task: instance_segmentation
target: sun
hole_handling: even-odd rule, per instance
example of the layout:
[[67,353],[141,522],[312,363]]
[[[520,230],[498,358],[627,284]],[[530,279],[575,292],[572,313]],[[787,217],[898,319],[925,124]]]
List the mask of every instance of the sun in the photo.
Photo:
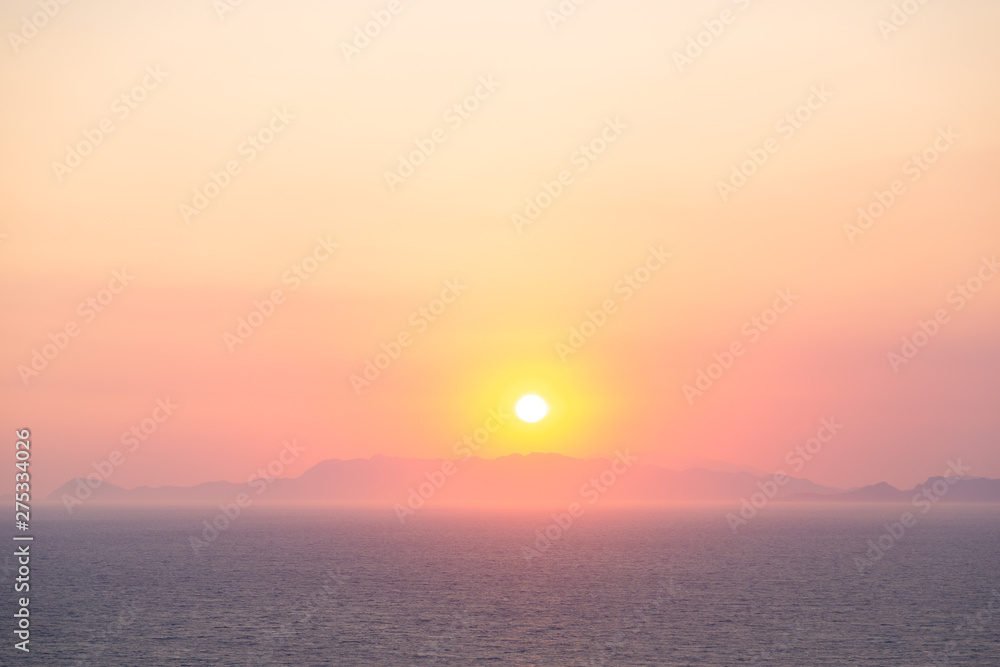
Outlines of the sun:
[[524,396],[519,399],[515,407],[515,411],[518,417],[523,421],[531,423],[537,422],[544,418],[548,412],[548,406],[544,400],[539,395],[530,394]]

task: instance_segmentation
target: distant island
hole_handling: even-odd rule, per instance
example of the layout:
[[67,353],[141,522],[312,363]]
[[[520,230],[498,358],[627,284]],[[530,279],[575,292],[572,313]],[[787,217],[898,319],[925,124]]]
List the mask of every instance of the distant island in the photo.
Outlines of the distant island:
[[714,470],[703,467],[676,470],[641,463],[625,449],[614,459],[580,459],[557,454],[515,454],[493,459],[471,457],[464,459],[413,459],[378,455],[365,459],[328,459],[317,464],[298,477],[277,479],[252,476],[244,483],[217,481],[188,487],[174,486],[123,488],[95,476],[72,479],[45,498],[43,503],[64,505],[68,511],[85,504],[170,505],[217,504],[244,498],[255,504],[296,504],[354,506],[381,506],[403,512],[423,508],[558,507],[576,499],[599,500],[602,506],[650,506],[672,504],[763,502],[908,503],[937,502],[1000,503],[1000,480],[965,476],[933,477],[907,491],[882,483],[849,490],[831,487],[779,473],[764,475],[720,464]]

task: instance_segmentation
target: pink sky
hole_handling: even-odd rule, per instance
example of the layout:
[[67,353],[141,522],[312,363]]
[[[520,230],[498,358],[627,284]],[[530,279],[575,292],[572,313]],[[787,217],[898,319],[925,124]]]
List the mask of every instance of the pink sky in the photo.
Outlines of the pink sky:
[[[626,443],[652,463],[702,456],[774,471],[832,415],[845,426],[798,475],[844,487],[884,481],[910,487],[960,458],[978,475],[1000,477],[1000,280],[990,280],[999,251],[1000,45],[994,35],[1000,7],[966,0],[926,5],[891,32],[892,2],[592,2],[552,28],[546,15],[558,2],[406,3],[349,62],[342,47],[387,3],[246,3],[219,18],[208,0],[161,4],[100,1],[66,5],[30,38],[10,40],[0,62],[6,121],[0,129],[0,421],[7,433],[30,427],[35,492],[43,495],[123,449],[122,433],[156,424],[108,481],[125,487],[243,479],[295,437],[307,450],[285,473],[296,475],[321,459],[392,455],[438,458],[524,392],[545,396],[553,413],[537,425],[506,422],[480,454],[489,457],[532,451],[606,457]],[[39,6],[19,0],[0,9],[3,31],[21,35]],[[937,315],[943,322],[905,365],[888,357]],[[687,65],[674,57],[721,15],[731,19]],[[399,353],[367,386],[351,380],[393,344]],[[230,338],[256,307],[270,313],[244,342]],[[570,355],[571,331],[595,319],[603,323]],[[26,373],[35,351],[65,342],[35,375]],[[858,208],[890,203],[883,215],[857,230]],[[423,145],[411,176],[385,177]],[[725,370],[708,367],[736,342],[743,350]],[[691,393],[700,371],[723,371],[701,395]],[[160,422],[151,421],[159,399],[179,406]],[[67,170],[67,149],[83,142],[86,156]],[[783,313],[768,313],[782,290],[794,297]],[[545,209],[526,226],[511,217],[533,215],[526,199]],[[197,195],[222,184],[203,211]],[[751,176],[728,180],[741,165]]]

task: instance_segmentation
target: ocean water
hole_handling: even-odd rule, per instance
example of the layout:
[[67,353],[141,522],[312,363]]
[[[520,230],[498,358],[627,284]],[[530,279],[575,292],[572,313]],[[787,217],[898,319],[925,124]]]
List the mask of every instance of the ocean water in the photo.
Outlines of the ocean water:
[[[547,513],[448,513],[423,510],[402,524],[390,511],[272,510],[251,508],[196,552],[190,541],[219,510],[99,511],[84,507],[72,519],[54,508],[34,523],[31,571],[31,654],[13,650],[13,557],[4,560],[2,608],[7,624],[0,662],[5,665],[672,665],[873,665],[1000,665],[1000,508],[938,506],[896,537],[880,538],[891,547],[860,571],[858,562],[907,508],[767,507],[734,533],[722,517],[729,508],[589,512],[558,531]],[[547,527],[554,540],[528,560],[524,552]]]

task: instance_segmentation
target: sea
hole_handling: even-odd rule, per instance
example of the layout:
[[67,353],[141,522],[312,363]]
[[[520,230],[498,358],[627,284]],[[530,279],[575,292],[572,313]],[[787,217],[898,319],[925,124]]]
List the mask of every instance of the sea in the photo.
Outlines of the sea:
[[[0,664],[57,666],[312,665],[405,666],[487,665],[629,666],[852,665],[889,666],[1000,665],[1000,507],[939,505],[922,514],[911,506],[771,505],[740,524],[736,507],[713,506],[591,510],[572,516],[564,511],[419,511],[401,520],[391,509],[248,508],[232,518],[216,508],[151,509],[51,508],[32,523],[29,593],[14,592],[19,573],[14,541],[2,560],[4,636]],[[29,653],[16,649],[18,597],[29,596]]]

